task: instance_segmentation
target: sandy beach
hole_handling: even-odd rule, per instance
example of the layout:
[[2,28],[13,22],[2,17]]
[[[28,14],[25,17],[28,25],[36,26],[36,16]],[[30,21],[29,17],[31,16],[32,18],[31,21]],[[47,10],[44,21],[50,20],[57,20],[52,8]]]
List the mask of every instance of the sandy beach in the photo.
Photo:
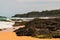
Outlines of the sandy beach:
[[22,36],[16,36],[15,32],[0,32],[0,40],[60,40],[59,38],[55,38],[57,39],[54,38],[50,39],[40,39],[32,37]]
[[28,36],[18,36],[14,33],[16,32],[12,32],[15,30],[19,28],[24,27],[24,24],[23,26],[15,27],[8,28],[4,29],[3,28],[1,32],[0,30],[0,40],[60,40],[60,38],[56,38],[48,39],[41,39]]

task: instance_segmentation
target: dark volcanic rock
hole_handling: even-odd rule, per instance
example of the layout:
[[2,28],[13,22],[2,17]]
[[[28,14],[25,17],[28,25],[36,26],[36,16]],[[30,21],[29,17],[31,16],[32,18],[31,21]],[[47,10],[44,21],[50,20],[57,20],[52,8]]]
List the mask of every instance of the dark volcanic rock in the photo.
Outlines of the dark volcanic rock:
[[[55,32],[56,36],[58,34],[60,33],[56,31],[59,30],[60,30],[60,19],[35,19],[26,23],[24,28],[20,28],[14,31],[14,33],[15,31],[17,35],[20,36],[31,36],[44,35],[49,34],[50,35],[51,34],[54,38],[55,34],[54,36],[52,35],[53,31],[57,32],[57,34]],[[59,36],[57,36],[57,37],[58,37]]]

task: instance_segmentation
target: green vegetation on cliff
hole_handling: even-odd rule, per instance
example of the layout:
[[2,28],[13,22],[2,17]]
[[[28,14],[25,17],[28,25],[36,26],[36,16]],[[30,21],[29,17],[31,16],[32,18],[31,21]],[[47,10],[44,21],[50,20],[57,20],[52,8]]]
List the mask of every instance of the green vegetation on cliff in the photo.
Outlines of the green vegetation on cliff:
[[59,16],[60,16],[60,9],[56,10],[49,10],[51,11],[48,10],[40,12],[38,11],[34,11],[23,14],[17,14],[12,17],[43,17],[50,16],[48,17],[56,16],[54,17]]

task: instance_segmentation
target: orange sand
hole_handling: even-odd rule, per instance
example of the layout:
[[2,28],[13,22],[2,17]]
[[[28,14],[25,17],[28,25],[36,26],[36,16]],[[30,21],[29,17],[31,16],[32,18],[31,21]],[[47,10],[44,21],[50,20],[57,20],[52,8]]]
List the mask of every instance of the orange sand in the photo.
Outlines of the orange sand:
[[60,39],[40,39],[32,37],[23,36],[17,37],[19,36],[15,36],[17,35],[13,32],[0,32],[0,40],[60,40]]

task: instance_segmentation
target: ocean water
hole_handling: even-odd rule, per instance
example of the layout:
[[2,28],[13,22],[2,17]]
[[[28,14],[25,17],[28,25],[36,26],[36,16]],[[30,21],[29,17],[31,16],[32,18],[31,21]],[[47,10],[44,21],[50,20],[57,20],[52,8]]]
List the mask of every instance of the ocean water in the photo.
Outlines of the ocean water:
[[15,23],[14,22],[10,22],[0,21],[0,29],[6,28],[10,28],[14,26],[11,26]]

